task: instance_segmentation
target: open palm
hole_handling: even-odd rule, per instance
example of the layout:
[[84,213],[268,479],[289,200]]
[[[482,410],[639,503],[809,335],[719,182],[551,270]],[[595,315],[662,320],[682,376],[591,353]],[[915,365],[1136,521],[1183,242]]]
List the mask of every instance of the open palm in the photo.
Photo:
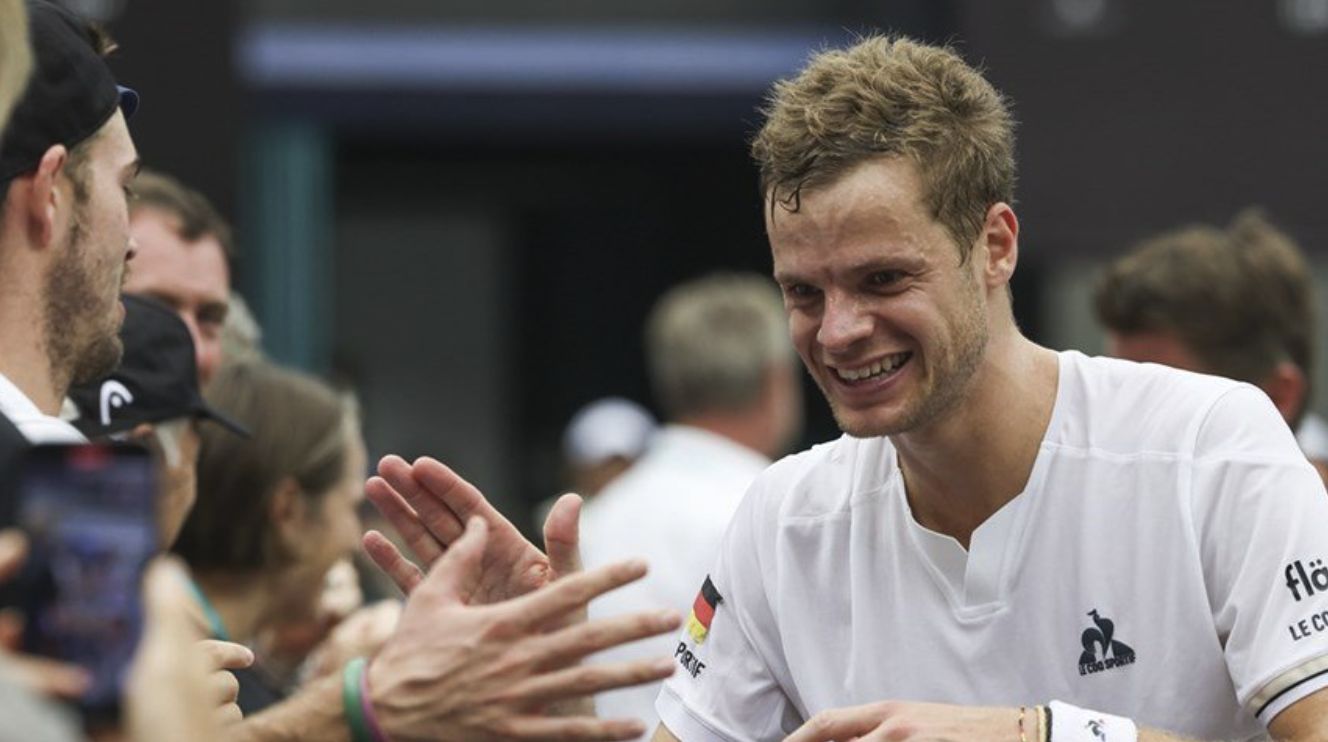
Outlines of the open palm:
[[491,604],[529,593],[558,578],[580,570],[578,543],[579,497],[569,494],[557,501],[544,526],[546,553],[534,545],[473,486],[451,469],[433,458],[423,457],[410,464],[398,456],[386,456],[378,466],[379,475],[366,482],[367,496],[397,531],[415,557],[414,563],[404,557],[382,534],[372,531],[365,535],[365,546],[372,559],[407,593],[414,589],[428,569],[464,532],[463,524],[471,517],[482,518],[489,527],[487,543],[468,603]]

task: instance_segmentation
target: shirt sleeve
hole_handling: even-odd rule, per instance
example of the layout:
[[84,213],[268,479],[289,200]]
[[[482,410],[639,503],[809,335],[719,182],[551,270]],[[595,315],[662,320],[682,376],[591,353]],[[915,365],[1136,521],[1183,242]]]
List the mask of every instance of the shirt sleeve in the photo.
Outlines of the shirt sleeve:
[[1223,644],[1227,666],[1240,702],[1265,725],[1284,709],[1328,684],[1328,497],[1321,479],[1298,448],[1293,435],[1267,397],[1254,387],[1243,385],[1223,394],[1198,429],[1192,474],[1192,504],[1207,593],[1219,639]]
[[699,589],[675,646],[674,657],[680,666],[665,684],[655,705],[662,722],[681,742],[760,742],[781,740],[798,726],[799,718],[771,668],[771,660],[778,662],[777,632],[765,590],[758,538],[773,533],[775,523],[757,524],[761,498],[759,479],[740,506],[725,536],[717,562]]

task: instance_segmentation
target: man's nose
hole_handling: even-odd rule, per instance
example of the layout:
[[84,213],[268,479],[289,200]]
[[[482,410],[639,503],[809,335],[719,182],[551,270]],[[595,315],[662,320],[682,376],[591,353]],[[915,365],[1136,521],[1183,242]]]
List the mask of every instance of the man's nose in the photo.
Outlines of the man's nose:
[[873,327],[873,320],[870,314],[857,298],[827,292],[822,320],[817,336],[818,343],[827,350],[832,352],[846,350],[854,344],[870,335]]

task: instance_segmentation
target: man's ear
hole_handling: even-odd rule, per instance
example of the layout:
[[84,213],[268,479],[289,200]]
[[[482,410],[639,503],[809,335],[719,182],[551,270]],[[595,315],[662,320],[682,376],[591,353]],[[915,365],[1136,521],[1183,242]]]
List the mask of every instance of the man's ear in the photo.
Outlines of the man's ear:
[[988,209],[981,232],[978,236],[972,256],[983,263],[975,268],[981,271],[982,278],[988,290],[1008,286],[1018,262],[1018,242],[1019,224],[1013,209],[1005,202],[998,202]]
[[11,188],[11,198],[15,195],[22,199],[23,217],[32,240],[42,248],[52,244],[59,228],[62,210],[69,205],[65,202],[73,197],[59,188],[60,176],[68,165],[69,151],[62,145],[56,144],[47,150],[32,173],[15,180]]
[[1282,361],[1267,375],[1259,385],[1267,394],[1288,424],[1292,423],[1303,410],[1307,400],[1308,390],[1308,381],[1302,369],[1291,361]]

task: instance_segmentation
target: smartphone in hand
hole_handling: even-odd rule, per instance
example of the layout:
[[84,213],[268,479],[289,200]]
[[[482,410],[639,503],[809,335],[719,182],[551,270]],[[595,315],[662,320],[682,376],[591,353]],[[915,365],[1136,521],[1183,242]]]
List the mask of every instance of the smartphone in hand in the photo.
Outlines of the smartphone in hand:
[[85,444],[81,445],[37,445],[28,451],[19,477],[18,522],[31,542],[21,601],[26,620],[24,650],[81,666],[90,673],[93,682],[78,703],[91,722],[117,718],[122,685],[141,633],[141,580],[148,560],[159,551],[155,514],[156,480],[153,462],[144,448],[126,445]]

